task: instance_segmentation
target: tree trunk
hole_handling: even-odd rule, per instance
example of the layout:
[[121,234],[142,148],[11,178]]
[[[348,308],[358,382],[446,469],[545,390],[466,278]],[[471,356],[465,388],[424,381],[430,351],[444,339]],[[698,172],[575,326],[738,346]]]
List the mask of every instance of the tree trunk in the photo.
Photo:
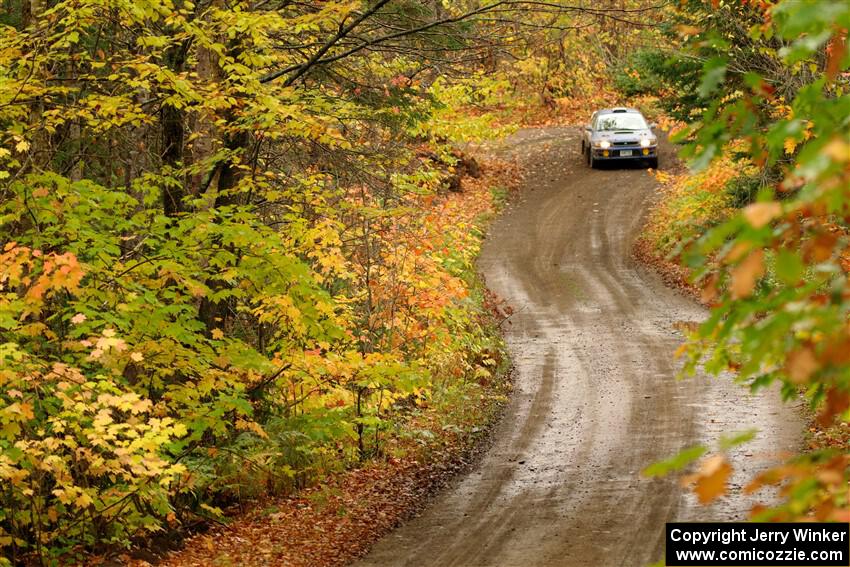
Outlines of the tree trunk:
[[[161,112],[162,134],[162,152],[161,156],[164,164],[175,171],[182,167],[185,137],[185,116],[183,111],[171,105],[163,105]],[[162,197],[163,209],[166,216],[173,217],[183,212],[185,192],[181,181],[177,183],[167,183],[162,188]],[[166,65],[174,71],[178,73],[183,71],[186,59],[186,48],[182,45],[176,45],[171,47],[166,55]]]

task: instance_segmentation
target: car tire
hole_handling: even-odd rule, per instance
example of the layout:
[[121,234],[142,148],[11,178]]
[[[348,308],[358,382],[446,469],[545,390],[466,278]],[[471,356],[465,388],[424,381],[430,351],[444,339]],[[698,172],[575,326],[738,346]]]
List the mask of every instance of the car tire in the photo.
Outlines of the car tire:
[[594,158],[592,154],[592,149],[588,148],[587,156],[588,156],[587,162],[590,168],[595,170],[598,166],[598,161]]
[[648,161],[648,166],[653,169],[658,169],[659,162],[658,157],[653,157],[655,158],[650,158]]

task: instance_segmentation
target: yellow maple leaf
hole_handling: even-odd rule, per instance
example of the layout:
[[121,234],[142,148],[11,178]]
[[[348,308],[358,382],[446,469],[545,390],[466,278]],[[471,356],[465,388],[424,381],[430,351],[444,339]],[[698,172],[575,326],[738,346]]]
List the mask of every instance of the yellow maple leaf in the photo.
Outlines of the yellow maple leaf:
[[798,145],[797,141],[791,138],[787,138],[784,143],[784,147],[786,155],[792,155],[795,151]]
[[152,406],[151,400],[147,399],[139,399],[131,403],[130,410],[132,414],[136,415],[136,414],[149,411]]
[[85,508],[92,504],[93,502],[90,496],[86,492],[81,492],[74,502],[77,507],[81,508]]
[[20,413],[25,419],[31,420],[35,418],[35,414],[34,413],[32,404],[26,402],[20,403]]

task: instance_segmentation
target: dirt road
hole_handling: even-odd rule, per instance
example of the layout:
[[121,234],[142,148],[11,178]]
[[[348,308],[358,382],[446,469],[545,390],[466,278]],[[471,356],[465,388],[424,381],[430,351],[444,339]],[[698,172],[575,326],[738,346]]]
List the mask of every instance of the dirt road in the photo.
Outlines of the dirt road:
[[[673,352],[682,340],[675,323],[703,319],[705,312],[688,299],[664,287],[659,278],[630,260],[630,248],[657,185],[652,177],[642,169],[589,170],[581,161],[576,129],[553,129],[520,131],[500,150],[521,156],[530,173],[525,194],[495,223],[479,264],[490,288],[510,302],[516,312],[505,332],[516,369],[514,398],[480,466],[434,500],[424,513],[381,541],[358,567],[638,567],[661,559],[665,521],[743,519],[752,503],[737,490],[710,508],[701,507],[672,480],[643,479],[640,469],[691,444],[715,441],[720,434],[755,427],[762,430],[756,440],[732,455],[736,470],[733,484],[739,486],[776,453],[796,446],[801,425],[796,409],[782,406],[774,392],[744,401],[748,394],[729,380],[696,379],[676,382]],[[661,160],[669,163],[671,150],[666,146]]]

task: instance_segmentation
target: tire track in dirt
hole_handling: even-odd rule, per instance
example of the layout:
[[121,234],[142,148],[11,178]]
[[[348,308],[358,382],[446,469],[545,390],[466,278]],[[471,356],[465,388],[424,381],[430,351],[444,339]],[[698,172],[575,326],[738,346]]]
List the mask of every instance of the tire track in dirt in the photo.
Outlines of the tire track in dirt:
[[[631,261],[630,250],[657,182],[642,169],[591,170],[582,164],[575,129],[552,128],[523,131],[508,139],[500,151],[523,159],[529,173],[525,195],[494,224],[479,263],[490,288],[513,304],[515,313],[505,333],[515,366],[515,395],[479,467],[442,494],[420,515],[382,540],[357,567],[521,567],[635,566],[657,561],[662,554],[664,522],[676,520],[724,520],[744,517],[752,504],[738,489],[711,507],[701,507],[671,479],[643,479],[639,473],[644,466],[692,444],[716,441],[718,435],[757,426],[762,432],[755,442],[731,455],[736,468],[732,483],[739,485],[771,460],[743,459],[743,453],[771,455],[796,447],[801,426],[796,410],[781,405],[775,392],[753,397],[730,380],[677,380],[673,353],[683,338],[672,328],[677,321],[700,320],[705,311],[663,285],[659,278]],[[672,160],[670,147],[665,146],[662,159]]]

